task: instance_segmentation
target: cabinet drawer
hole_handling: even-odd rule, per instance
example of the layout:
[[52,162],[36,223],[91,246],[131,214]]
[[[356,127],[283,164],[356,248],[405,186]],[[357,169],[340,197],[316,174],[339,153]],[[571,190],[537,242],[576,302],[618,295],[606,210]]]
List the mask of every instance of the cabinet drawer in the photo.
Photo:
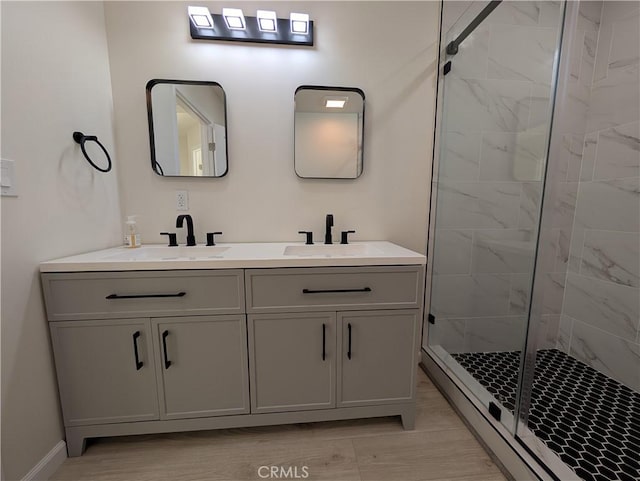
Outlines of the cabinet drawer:
[[42,273],[43,290],[49,321],[90,319],[140,317],[161,317],[188,314],[192,315],[219,314],[238,314],[244,312],[244,286],[242,270],[219,270],[215,271],[167,271],[71,273]]
[[423,269],[418,266],[396,266],[390,267],[324,268],[274,269],[255,269],[246,271],[247,312],[290,312],[334,309],[338,310],[365,309],[391,309],[420,308],[422,301]]

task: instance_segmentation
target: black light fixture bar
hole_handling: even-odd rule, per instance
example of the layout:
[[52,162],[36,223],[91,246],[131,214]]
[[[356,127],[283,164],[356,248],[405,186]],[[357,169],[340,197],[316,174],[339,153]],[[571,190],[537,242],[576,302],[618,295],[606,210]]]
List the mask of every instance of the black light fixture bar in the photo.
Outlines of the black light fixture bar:
[[246,29],[242,30],[228,28],[223,15],[219,14],[211,14],[214,24],[214,28],[204,28],[196,27],[189,19],[191,38],[199,40],[211,40],[264,43],[310,46],[314,46],[313,21],[308,21],[308,32],[305,34],[291,32],[290,27],[290,19],[285,19],[277,18],[277,32],[264,32],[259,29],[257,17],[245,16]]

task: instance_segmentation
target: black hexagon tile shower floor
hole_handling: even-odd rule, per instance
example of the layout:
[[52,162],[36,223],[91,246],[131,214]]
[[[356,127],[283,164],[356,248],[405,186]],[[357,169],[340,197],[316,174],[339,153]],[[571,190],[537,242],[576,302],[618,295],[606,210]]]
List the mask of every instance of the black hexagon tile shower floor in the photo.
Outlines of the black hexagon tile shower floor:
[[[538,351],[529,414],[528,427],[552,450],[585,481],[640,481],[640,395],[572,357],[556,349]],[[511,352],[463,353],[451,355],[461,365],[476,379],[507,409],[514,412],[521,352]]]

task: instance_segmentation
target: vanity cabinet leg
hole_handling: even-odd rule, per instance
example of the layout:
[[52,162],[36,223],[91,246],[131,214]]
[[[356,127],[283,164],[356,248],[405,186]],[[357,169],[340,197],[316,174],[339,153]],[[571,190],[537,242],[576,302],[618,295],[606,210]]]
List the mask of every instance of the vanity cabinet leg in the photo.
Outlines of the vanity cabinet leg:
[[415,430],[415,408],[413,405],[412,407],[408,407],[404,409],[401,415],[401,419],[404,430]]
[[84,436],[76,434],[70,429],[66,429],[66,438],[68,457],[78,457],[82,455],[85,449],[86,445],[86,439]]

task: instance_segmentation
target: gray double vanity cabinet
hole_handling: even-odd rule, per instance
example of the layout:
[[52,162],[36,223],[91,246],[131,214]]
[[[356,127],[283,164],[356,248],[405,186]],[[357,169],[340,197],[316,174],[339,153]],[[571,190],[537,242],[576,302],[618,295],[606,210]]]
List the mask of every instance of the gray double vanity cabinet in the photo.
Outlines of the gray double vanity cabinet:
[[416,376],[424,285],[424,256],[387,242],[353,244],[353,252],[281,255],[285,244],[230,244],[213,254],[198,245],[180,257],[157,245],[134,249],[116,248],[48,262],[41,265],[43,289],[52,340],[69,456],[81,456],[87,438],[106,436],[198,430],[399,415],[406,430],[414,427]]

